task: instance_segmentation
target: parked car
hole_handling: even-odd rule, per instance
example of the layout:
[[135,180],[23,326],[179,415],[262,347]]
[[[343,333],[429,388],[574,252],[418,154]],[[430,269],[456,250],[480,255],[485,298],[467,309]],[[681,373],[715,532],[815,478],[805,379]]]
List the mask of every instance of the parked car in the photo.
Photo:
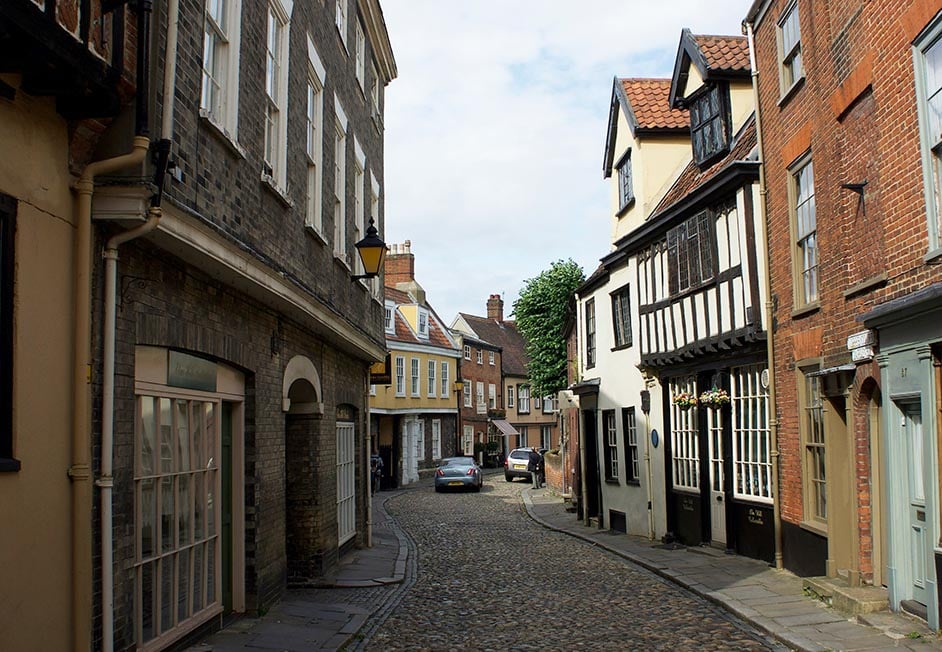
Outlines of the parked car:
[[538,449],[531,447],[520,448],[513,449],[505,460],[504,465],[505,470],[504,474],[506,482],[512,482],[514,478],[520,477],[529,480],[531,479],[530,468],[530,453]]
[[440,462],[435,474],[435,492],[441,492],[447,489],[469,489],[475,492],[479,492],[483,485],[483,473],[481,468],[471,456],[461,456],[459,457],[443,458]]

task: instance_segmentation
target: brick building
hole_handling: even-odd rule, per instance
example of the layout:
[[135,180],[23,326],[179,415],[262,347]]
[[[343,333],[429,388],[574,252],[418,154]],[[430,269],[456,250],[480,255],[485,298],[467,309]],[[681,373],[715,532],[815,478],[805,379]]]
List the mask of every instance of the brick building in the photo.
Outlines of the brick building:
[[[462,385],[462,395],[460,401],[460,417],[461,449],[464,454],[472,454],[489,464],[496,464],[499,457],[506,454],[504,432],[491,425],[492,418],[506,422],[502,394],[502,352],[500,346],[478,336],[469,328],[462,327],[458,322],[460,316],[452,322],[450,330],[461,352],[459,372]],[[508,433],[516,435],[516,431],[509,429]],[[485,458],[480,457],[481,451],[485,452]]]
[[[355,278],[361,270],[354,248],[371,218],[383,233],[383,89],[397,72],[377,0],[295,4],[286,0],[189,3],[154,4],[151,20],[128,21],[126,32],[147,34],[154,53],[141,55],[138,101],[99,126],[95,160],[141,149],[140,157],[121,157],[79,190],[91,200],[91,264],[76,271],[76,302],[84,285],[91,287],[90,363],[76,366],[91,378],[89,465],[73,464],[75,482],[96,481],[95,506],[73,516],[87,523],[97,552],[87,552],[90,578],[73,570],[78,592],[86,593],[90,642],[75,647],[159,650],[218,626],[224,615],[263,611],[281,596],[288,584],[308,584],[335,567],[345,550],[368,543],[369,501],[367,430],[368,368],[385,355],[379,284]],[[121,7],[112,20],[134,12]]]
[[939,627],[939,444],[940,292],[942,288],[938,159],[939,36],[942,30],[939,2],[904,0],[880,3],[755,1],[746,19],[754,40],[770,257],[771,306],[774,329],[772,365],[779,461],[782,551],[787,569],[888,588],[891,605],[925,615],[931,627]]

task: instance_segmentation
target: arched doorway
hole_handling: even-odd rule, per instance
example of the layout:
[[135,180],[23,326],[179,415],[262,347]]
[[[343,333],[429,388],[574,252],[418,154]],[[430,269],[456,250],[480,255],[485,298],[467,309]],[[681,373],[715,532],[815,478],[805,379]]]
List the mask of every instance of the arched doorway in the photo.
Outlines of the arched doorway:
[[316,475],[316,453],[323,423],[323,407],[320,380],[313,363],[307,357],[295,356],[286,366],[283,385],[283,410],[285,414],[285,547],[288,583],[292,585],[308,584],[323,573],[323,545],[319,538],[317,513],[318,479]]

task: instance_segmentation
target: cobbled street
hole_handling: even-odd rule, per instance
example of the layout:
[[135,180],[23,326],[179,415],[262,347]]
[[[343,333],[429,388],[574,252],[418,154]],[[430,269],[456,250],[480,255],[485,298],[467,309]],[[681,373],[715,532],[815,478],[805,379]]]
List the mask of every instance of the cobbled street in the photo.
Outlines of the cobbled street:
[[529,483],[506,483],[501,475],[489,475],[481,493],[436,494],[431,487],[413,489],[391,498],[385,506],[416,545],[416,564],[395,603],[368,626],[357,647],[370,650],[676,650],[782,650],[786,649],[718,608],[645,570],[575,538],[542,527],[526,514],[520,495]]

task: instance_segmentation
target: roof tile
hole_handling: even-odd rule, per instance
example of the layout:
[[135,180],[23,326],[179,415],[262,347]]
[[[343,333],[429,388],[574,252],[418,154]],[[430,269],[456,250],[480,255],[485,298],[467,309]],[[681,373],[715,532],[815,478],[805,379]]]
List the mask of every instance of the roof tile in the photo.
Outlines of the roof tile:
[[642,129],[666,128],[689,129],[689,117],[687,110],[675,109],[670,108],[669,96],[671,85],[671,79],[625,78],[620,81],[639,125]]
[[747,37],[741,36],[692,35],[700,50],[710,71],[747,71],[751,69]]

